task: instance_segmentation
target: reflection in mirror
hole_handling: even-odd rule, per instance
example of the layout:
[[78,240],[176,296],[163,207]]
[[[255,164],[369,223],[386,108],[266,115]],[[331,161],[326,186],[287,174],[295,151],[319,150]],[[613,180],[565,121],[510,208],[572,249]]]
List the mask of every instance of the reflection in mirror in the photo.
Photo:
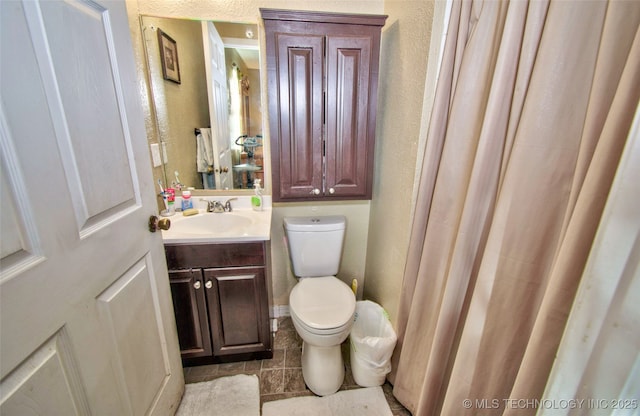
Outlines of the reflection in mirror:
[[[149,73],[151,96],[163,150],[165,183],[177,189],[191,187],[198,189],[252,189],[255,179],[264,180],[262,134],[262,116],[257,25],[220,22],[202,22],[193,20],[142,16],[141,21]],[[175,42],[175,50],[161,50],[158,31]],[[167,65],[175,65],[179,73],[180,83],[166,77]]]

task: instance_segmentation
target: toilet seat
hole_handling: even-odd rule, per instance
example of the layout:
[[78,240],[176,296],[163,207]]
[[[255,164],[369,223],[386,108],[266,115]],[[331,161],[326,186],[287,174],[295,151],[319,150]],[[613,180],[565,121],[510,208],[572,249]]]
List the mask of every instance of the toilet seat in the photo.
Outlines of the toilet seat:
[[343,329],[346,325],[351,325],[355,309],[356,301],[352,290],[343,282],[333,276],[302,278],[299,283],[295,285],[290,294],[289,303],[291,316],[297,319],[298,323],[310,331],[319,334],[333,334]]
[[302,327],[302,329],[310,333],[321,336],[329,336],[339,334],[348,329],[352,326],[353,322],[353,317],[342,325],[338,327],[325,329],[319,329],[308,325],[301,319],[297,316],[294,310],[290,309],[291,318],[294,322],[294,325]]

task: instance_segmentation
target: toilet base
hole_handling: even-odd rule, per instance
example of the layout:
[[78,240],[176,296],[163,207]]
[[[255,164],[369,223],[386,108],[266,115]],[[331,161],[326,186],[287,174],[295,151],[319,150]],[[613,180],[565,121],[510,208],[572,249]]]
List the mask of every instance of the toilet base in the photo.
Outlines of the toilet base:
[[338,391],[344,380],[345,372],[343,360],[341,352],[341,344],[328,347],[322,347],[316,346],[303,342],[302,351],[302,369],[304,381],[309,389],[318,396],[324,396],[332,394]]

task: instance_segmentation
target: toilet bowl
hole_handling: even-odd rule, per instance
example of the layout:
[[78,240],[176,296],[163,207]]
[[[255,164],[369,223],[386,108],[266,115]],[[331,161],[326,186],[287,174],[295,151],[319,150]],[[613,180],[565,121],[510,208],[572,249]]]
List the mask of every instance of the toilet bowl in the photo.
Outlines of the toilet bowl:
[[352,327],[356,304],[355,297],[349,286],[333,276],[302,278],[291,291],[289,299],[289,308],[292,321],[297,332],[303,340],[302,361],[303,377],[308,388],[317,395],[322,396],[335,393],[343,383],[345,371],[341,351],[341,344],[346,340]]

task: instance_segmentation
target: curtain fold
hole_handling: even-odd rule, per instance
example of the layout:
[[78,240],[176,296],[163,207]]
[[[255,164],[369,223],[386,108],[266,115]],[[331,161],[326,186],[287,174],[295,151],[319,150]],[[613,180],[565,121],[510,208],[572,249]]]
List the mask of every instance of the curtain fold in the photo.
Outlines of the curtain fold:
[[533,414],[532,409],[503,408],[507,398],[535,399],[541,396],[606,199],[640,94],[638,28],[640,9],[639,2],[515,1],[455,1],[453,6],[429,132],[398,318],[399,342],[393,360],[394,395],[415,415],[454,414],[496,414],[496,409],[464,408],[463,400],[497,399],[504,414]]

